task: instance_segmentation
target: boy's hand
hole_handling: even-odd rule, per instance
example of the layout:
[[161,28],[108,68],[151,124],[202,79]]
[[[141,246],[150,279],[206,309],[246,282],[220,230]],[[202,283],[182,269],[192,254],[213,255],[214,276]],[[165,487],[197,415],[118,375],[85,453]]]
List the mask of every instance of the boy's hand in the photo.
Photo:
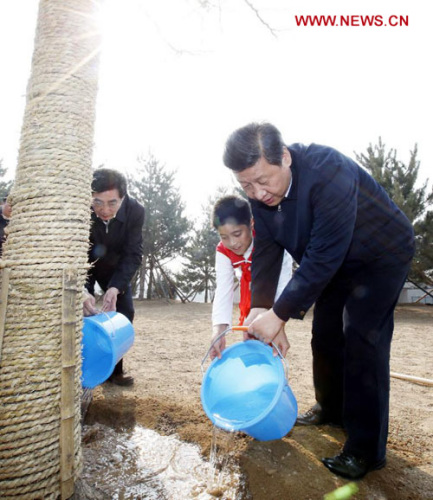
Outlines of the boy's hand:
[[[215,343],[209,353],[210,359],[212,360],[216,357],[221,360],[221,352],[225,349],[226,345],[226,334],[220,340]],[[211,345],[217,337],[222,334],[223,331],[227,329],[229,325],[225,324],[221,324],[219,325],[215,325],[213,329],[213,334],[211,340]],[[231,332],[227,332],[228,335]]]

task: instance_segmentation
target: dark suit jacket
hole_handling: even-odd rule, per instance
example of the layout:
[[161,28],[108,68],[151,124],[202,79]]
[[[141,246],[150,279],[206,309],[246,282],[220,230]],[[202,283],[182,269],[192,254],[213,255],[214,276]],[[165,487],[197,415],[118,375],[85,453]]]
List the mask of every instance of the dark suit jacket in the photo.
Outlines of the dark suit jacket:
[[108,225],[98,218],[92,210],[91,220],[89,262],[93,264],[88,273],[87,287],[90,293],[94,293],[94,285],[96,280],[104,291],[111,287],[117,287],[122,294],[127,288],[136,271],[141,264],[143,251],[143,239],[142,230],[144,222],[145,212],[144,207],[134,199],[126,195],[114,219],[110,220]]
[[278,266],[284,247],[300,265],[273,308],[280,319],[302,318],[338,270],[344,272],[377,259],[388,260],[413,255],[414,238],[412,225],[398,207],[394,204],[381,186],[364,170],[349,158],[331,148],[313,144],[309,146],[295,144],[288,147],[292,157],[292,184],[289,194],[278,207],[269,207],[257,201],[251,200],[256,232],[254,257],[252,265],[252,307],[272,307],[272,298],[275,294],[279,271]]

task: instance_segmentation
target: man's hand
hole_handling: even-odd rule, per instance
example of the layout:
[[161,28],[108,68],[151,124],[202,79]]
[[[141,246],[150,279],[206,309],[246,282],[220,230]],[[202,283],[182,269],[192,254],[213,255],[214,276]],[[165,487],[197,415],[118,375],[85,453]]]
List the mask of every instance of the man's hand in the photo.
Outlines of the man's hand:
[[[245,326],[249,326],[258,316],[268,311],[268,309],[264,308],[255,308],[251,309],[249,314],[247,318],[245,319],[244,324]],[[259,338],[252,334],[248,332],[244,332],[243,337],[244,340],[252,339],[256,339]]]
[[[273,342],[279,350],[282,356],[285,357],[290,347],[290,344],[288,340],[283,325],[283,327],[273,340]],[[276,347],[273,347],[274,355],[277,357],[278,353],[275,348]]]
[[84,290],[83,311],[83,316],[92,316],[97,314],[98,312],[95,306],[95,297],[89,293],[85,290]]
[[2,214],[5,219],[10,219],[12,212],[12,208],[7,201],[5,201],[2,206]]
[[268,344],[274,342],[280,350],[283,356],[285,356],[290,346],[284,330],[285,322],[276,315],[272,309],[260,314],[256,315],[254,320],[249,325],[248,334]]
[[104,312],[116,311],[117,296],[120,293],[118,289],[114,287],[109,287],[111,288],[108,288],[104,295],[103,300],[101,311]]

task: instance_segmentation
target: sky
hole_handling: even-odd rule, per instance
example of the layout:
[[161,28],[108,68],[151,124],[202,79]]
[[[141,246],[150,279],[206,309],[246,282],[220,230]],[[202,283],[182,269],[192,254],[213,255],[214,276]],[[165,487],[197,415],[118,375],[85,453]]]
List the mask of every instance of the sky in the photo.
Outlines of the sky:
[[[252,121],[270,121],[280,129],[286,142],[318,143],[329,145],[354,158],[381,137],[386,146],[397,150],[398,159],[406,162],[416,142],[420,164],[420,181],[433,180],[431,140],[433,136],[433,72],[431,68],[432,22],[425,0],[400,1],[248,0],[258,11],[253,10],[245,0],[105,0],[99,17],[103,35],[95,129],[94,166],[102,165],[133,173],[139,158],[151,153],[170,170],[176,170],[176,182],[190,217],[200,216],[203,205],[219,186],[234,186],[234,179],[222,162],[224,143],[233,130]],[[34,0],[0,0],[0,158],[12,178],[16,166],[27,83],[30,73],[38,2]],[[341,16],[349,20],[350,26],[298,26],[295,19],[300,16],[335,16],[335,22],[341,24]],[[373,16],[374,26],[361,26],[365,16]],[[403,25],[389,26],[401,18]]]

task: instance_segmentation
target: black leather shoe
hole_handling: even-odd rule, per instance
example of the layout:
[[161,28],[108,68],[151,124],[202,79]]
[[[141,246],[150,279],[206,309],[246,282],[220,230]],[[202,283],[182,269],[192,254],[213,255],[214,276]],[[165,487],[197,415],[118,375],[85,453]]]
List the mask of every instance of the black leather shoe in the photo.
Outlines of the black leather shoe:
[[134,378],[131,376],[126,375],[122,373],[120,374],[113,374],[109,377],[108,381],[116,385],[123,386],[132,386],[134,383]]
[[368,461],[362,458],[358,458],[352,455],[344,453],[334,456],[336,457],[322,459],[323,464],[333,473],[345,478],[354,480],[362,478],[370,471],[381,469],[386,465],[386,459],[376,462]]
[[312,408],[305,413],[298,416],[296,421],[296,425],[305,425],[303,426],[312,425],[322,425],[327,424],[335,426],[342,426],[342,422],[341,419],[333,418],[335,419],[329,417],[324,413],[320,404],[316,403]]

